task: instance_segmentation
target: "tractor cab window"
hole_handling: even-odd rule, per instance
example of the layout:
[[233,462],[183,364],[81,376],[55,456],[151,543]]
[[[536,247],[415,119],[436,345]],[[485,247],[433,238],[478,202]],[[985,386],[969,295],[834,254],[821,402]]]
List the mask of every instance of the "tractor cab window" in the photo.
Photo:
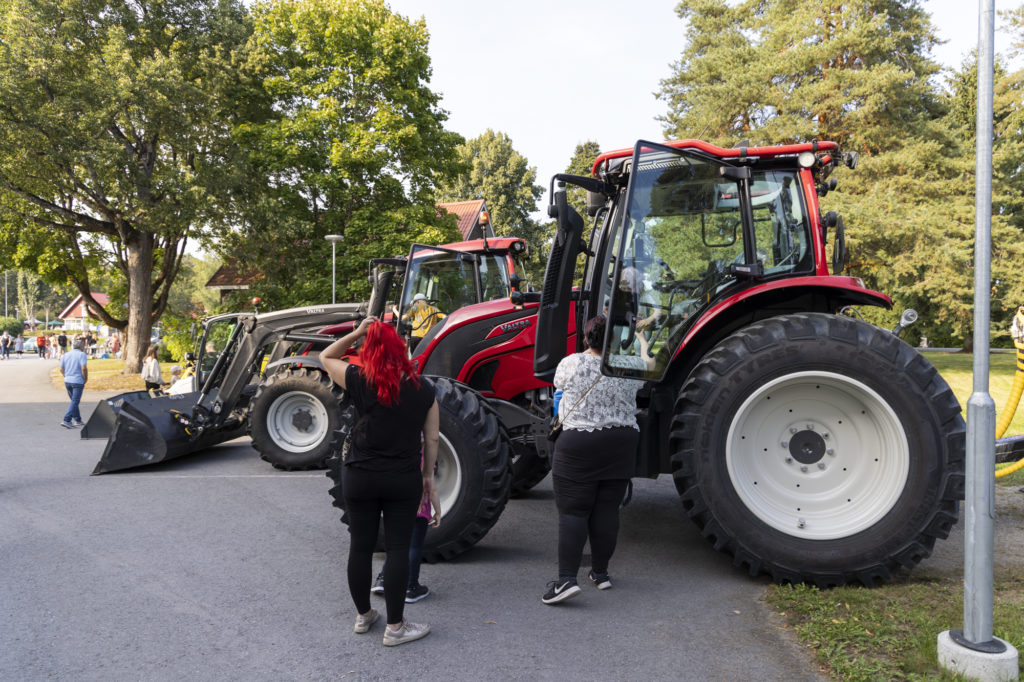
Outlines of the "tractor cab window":
[[206,326],[197,351],[200,385],[209,373],[213,368],[220,354],[226,347],[237,322],[237,318],[233,317],[211,320]]
[[505,255],[489,254],[479,256],[479,268],[482,297],[483,301],[507,298],[511,290],[506,259]]
[[[740,184],[720,172],[726,164],[695,153],[642,143],[634,156],[627,203],[611,220],[615,230],[603,273],[601,295],[610,320],[605,361],[609,373],[653,379],[661,378],[690,327],[704,311],[751,280],[740,280],[732,268],[745,262],[746,254],[740,208]],[[754,166],[750,181],[755,240],[753,252],[763,267],[766,278],[800,269],[811,270],[810,235],[795,171],[760,171]]]
[[433,247],[414,245],[408,263],[401,303],[397,312],[401,322],[400,331],[416,338],[421,338],[455,309],[479,302],[477,256]]

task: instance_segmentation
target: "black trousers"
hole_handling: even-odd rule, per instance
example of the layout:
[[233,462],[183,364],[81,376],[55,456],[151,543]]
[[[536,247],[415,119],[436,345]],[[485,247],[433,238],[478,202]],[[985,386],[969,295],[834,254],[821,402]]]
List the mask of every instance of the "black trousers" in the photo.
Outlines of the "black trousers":
[[380,522],[383,517],[387,557],[384,569],[383,582],[388,624],[397,624],[403,621],[405,600],[408,581],[410,539],[422,495],[422,475],[420,471],[400,473],[378,472],[346,466],[342,480],[343,490],[351,537],[347,568],[348,585],[353,602],[361,614],[370,610],[370,590],[372,582],[372,557],[377,541]]
[[584,546],[589,537],[592,557],[592,569],[596,574],[605,573],[616,546],[619,527],[619,506],[624,497],[629,479],[607,479],[592,481],[577,481],[563,476],[553,475],[553,487],[559,518],[558,549],[559,579],[577,578]]

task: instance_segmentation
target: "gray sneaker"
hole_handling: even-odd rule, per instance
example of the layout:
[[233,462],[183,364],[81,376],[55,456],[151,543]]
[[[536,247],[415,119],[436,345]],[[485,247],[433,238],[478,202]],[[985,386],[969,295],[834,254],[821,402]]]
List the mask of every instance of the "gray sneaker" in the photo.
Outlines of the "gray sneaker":
[[429,625],[412,623],[404,620],[397,630],[393,630],[389,627],[385,629],[385,633],[383,639],[383,646],[395,646],[420,639],[426,636],[430,631]]
[[365,614],[358,615],[354,627],[354,632],[360,634],[368,632],[373,624],[378,620],[379,614],[376,610],[372,609]]

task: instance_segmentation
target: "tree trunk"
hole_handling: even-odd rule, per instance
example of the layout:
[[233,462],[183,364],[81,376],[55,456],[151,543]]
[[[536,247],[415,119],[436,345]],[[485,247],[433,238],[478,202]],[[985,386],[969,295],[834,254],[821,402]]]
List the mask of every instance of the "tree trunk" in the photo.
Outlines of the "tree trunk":
[[125,361],[124,374],[137,374],[141,372],[142,362],[150,344],[152,321],[152,272],[153,268],[154,236],[149,233],[136,232],[126,243],[128,278],[128,322],[124,337],[124,355]]

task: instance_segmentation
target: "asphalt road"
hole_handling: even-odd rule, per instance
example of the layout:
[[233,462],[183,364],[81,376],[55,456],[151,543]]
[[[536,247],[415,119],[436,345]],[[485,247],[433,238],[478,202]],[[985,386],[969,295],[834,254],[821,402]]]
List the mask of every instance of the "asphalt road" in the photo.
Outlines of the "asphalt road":
[[[355,612],[343,578],[348,537],[327,494],[330,482],[321,472],[279,472],[260,460],[246,438],[162,465],[130,472],[89,476],[105,445],[58,426],[67,398],[46,380],[56,361],[32,358],[0,362],[0,677],[4,680],[670,680],[818,680],[815,666],[761,599],[767,582],[747,576],[709,546],[683,514],[670,478],[637,481],[632,503],[624,510],[619,546],[611,567],[615,589],[599,592],[588,584],[579,598],[554,608],[539,602],[547,581],[556,577],[555,514],[550,482],[544,481],[526,497],[510,501],[497,525],[474,549],[452,562],[424,566],[421,576],[432,596],[406,609],[409,619],[431,623],[432,633],[423,641],[384,649],[380,623],[366,636],[351,633]],[[87,420],[100,394],[87,391],[82,414]]]

